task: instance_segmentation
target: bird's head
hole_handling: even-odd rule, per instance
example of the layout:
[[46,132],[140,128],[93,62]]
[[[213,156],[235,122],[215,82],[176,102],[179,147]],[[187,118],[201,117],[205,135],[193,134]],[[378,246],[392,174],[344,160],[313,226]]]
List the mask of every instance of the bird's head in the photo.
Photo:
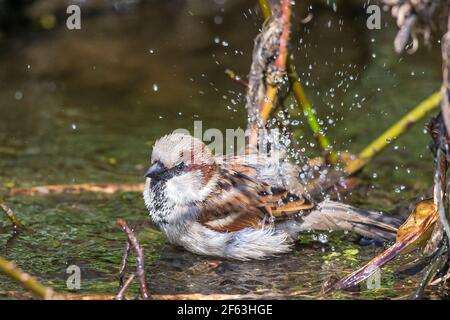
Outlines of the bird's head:
[[172,133],[161,138],[155,143],[151,157],[151,165],[145,175],[146,179],[146,188],[164,187],[166,196],[174,203],[181,205],[203,200],[209,192],[211,185],[217,174],[217,165],[214,157],[210,149],[200,140],[189,135],[177,133]]

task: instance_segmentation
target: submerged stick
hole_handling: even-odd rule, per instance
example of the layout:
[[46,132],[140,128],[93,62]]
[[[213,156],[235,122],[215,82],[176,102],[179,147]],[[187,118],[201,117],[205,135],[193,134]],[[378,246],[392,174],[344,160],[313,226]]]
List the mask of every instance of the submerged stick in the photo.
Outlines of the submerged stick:
[[414,124],[424,117],[429,112],[437,108],[442,97],[441,92],[436,92],[423,101],[411,111],[392,126],[367,146],[364,150],[360,152],[358,156],[347,164],[345,171],[350,175],[355,173],[361,169],[377,155],[390,144],[392,140],[397,138],[403,134]]
[[136,254],[136,275],[138,276],[140,284],[140,288],[141,296],[143,300],[147,300],[151,298],[148,292],[147,283],[144,264],[144,254],[143,249],[140,245],[133,231],[129,227],[125,221],[120,219],[116,222],[128,236],[128,240],[131,246],[134,250]]
[[44,299],[51,299],[54,297],[54,293],[52,289],[44,286],[34,277],[24,272],[19,268],[12,262],[6,260],[0,256],[0,271],[7,275],[10,278],[14,280],[20,284],[24,288],[32,293],[39,298]]
[[29,188],[15,188],[10,191],[11,196],[24,195],[38,195],[45,196],[49,195],[70,194],[79,194],[85,192],[92,192],[97,193],[112,194],[120,192],[142,192],[144,185],[143,183],[88,183],[84,184],[52,185],[41,186],[37,186]]
[[[293,298],[311,294],[309,289],[304,291],[282,292],[274,291],[276,292],[264,292],[264,294],[226,294],[216,293],[206,294],[198,293],[176,294],[156,294],[151,297],[155,300],[240,300],[247,299],[245,300],[266,299],[280,299],[289,297]],[[114,300],[117,296],[109,294],[67,294],[60,296],[66,300]],[[25,298],[29,299],[32,296],[14,291],[9,291],[6,295],[21,299]]]

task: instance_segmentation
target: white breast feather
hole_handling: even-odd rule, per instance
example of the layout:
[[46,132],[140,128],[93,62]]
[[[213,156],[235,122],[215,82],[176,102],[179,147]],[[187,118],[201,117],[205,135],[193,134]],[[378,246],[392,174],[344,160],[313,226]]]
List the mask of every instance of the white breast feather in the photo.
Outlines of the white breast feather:
[[[214,179],[201,189],[197,190],[189,189],[182,186],[193,185],[202,185],[195,180],[202,177],[194,174],[187,174],[170,179],[167,183],[162,197],[157,201],[150,187],[150,179],[147,179],[144,194],[144,200],[153,221],[158,224],[170,242],[177,244],[196,254],[221,257],[241,260],[260,259],[290,251],[291,245],[291,240],[287,233],[273,228],[260,229],[246,228],[236,232],[217,232],[197,222],[199,208],[192,203],[204,200],[212,190],[216,183]],[[164,203],[159,203],[160,199],[165,199]]]

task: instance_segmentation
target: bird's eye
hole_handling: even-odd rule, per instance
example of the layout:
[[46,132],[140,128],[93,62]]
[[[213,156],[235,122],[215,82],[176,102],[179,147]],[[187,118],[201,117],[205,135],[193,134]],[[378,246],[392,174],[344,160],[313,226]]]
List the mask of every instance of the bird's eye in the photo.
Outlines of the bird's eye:
[[175,166],[176,170],[183,170],[185,168],[185,164],[182,162],[180,163]]

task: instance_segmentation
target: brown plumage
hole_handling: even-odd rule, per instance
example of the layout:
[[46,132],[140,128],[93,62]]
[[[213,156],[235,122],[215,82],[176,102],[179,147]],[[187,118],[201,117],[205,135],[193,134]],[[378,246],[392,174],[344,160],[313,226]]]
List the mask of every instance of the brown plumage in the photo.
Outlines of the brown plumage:
[[179,244],[196,253],[240,259],[261,258],[289,250],[291,241],[302,231],[320,230],[325,231],[348,230],[373,239],[390,240],[395,238],[395,233],[400,222],[396,219],[331,201],[325,201],[318,203],[309,200],[307,188],[300,183],[299,168],[286,161],[266,155],[253,154],[242,156],[220,158],[214,157],[202,142],[189,136],[173,134],[162,138],[155,146],[152,156],[153,166],[149,171],[144,198],[152,219],[166,234],[171,242]]
[[196,205],[202,208],[199,220],[205,226],[219,232],[234,232],[246,228],[269,228],[271,222],[277,223],[291,219],[301,221],[305,225],[310,225],[310,230],[337,230],[341,229],[350,230],[369,237],[384,240],[392,240],[399,224],[396,220],[374,213],[353,208],[333,202],[331,206],[322,207],[322,211],[318,214],[313,210],[318,208],[317,204],[307,200],[305,196],[292,193],[283,188],[272,186],[261,180],[257,180],[258,176],[257,170],[252,166],[241,163],[243,159],[236,158],[240,163],[235,163],[236,157],[226,164],[226,168],[220,168],[220,177],[216,188],[206,200]]

